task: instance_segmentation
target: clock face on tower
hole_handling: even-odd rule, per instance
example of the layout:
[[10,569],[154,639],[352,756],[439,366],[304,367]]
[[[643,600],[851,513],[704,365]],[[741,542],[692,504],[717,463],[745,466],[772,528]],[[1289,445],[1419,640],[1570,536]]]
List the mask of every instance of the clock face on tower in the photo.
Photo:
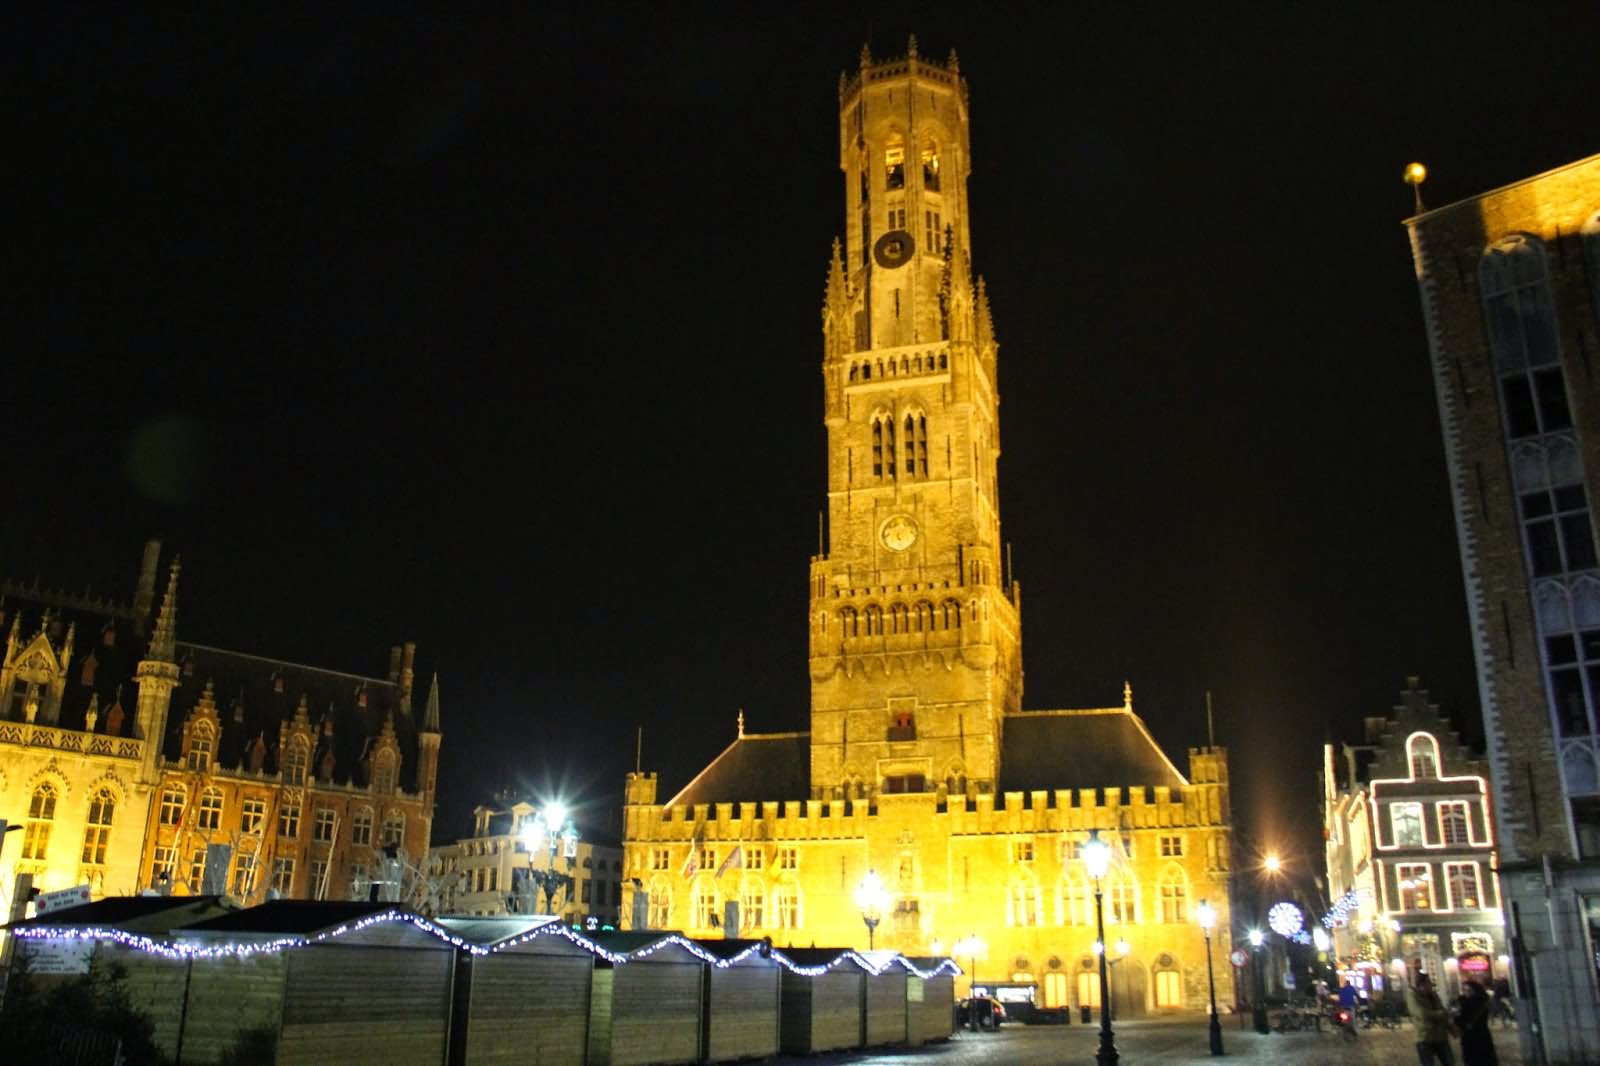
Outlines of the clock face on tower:
[[914,520],[905,515],[895,515],[885,522],[880,531],[881,542],[891,551],[900,552],[907,550],[916,542],[918,535],[918,528]]

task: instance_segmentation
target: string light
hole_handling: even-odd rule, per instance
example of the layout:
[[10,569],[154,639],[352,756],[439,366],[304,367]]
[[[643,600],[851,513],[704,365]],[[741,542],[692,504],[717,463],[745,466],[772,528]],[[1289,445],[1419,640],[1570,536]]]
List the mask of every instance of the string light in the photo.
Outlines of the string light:
[[1339,900],[1334,902],[1330,911],[1321,917],[1321,922],[1327,929],[1333,929],[1348,923],[1351,913],[1357,910],[1359,906],[1360,896],[1358,890],[1352,889],[1342,895]]
[[[241,958],[270,954],[327,942],[381,923],[405,921],[455,948],[479,957],[510,950],[543,937],[560,936],[608,963],[618,965],[641,960],[669,947],[678,947],[718,969],[729,969],[764,951],[765,942],[755,942],[730,957],[722,958],[681,934],[671,933],[628,952],[614,952],[556,919],[489,947],[475,944],[422,917],[402,911],[387,911],[308,936],[284,936],[265,941],[217,944],[198,943],[188,940],[164,941],[114,928],[35,926],[13,930],[16,936],[29,940],[61,939],[87,941],[105,941],[175,961]],[[846,949],[828,962],[813,966],[803,966],[774,947],[766,951],[773,962],[799,976],[819,977],[848,962],[853,963],[872,976],[879,976],[895,965],[920,978],[929,979],[944,974],[955,975],[962,972],[952,959],[943,959],[930,970],[924,970],[902,955],[894,955],[879,966],[853,949]]]

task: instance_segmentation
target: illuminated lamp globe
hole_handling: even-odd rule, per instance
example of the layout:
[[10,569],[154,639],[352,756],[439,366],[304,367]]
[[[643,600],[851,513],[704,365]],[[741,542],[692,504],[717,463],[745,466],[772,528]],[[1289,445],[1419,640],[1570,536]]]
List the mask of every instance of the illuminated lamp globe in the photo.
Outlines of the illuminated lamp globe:
[[1217,920],[1216,909],[1207,901],[1203,901],[1196,907],[1196,917],[1199,924],[1208,934],[1215,928]]
[[1403,179],[1408,185],[1417,186],[1426,181],[1427,169],[1421,162],[1411,162],[1404,168]]
[[1110,857],[1109,849],[1105,842],[1095,836],[1082,846],[1081,853],[1089,876],[1098,881],[1103,878],[1108,868]]
[[1258,948],[1261,947],[1264,941],[1264,933],[1258,929],[1251,929],[1248,934],[1248,939],[1252,947]]

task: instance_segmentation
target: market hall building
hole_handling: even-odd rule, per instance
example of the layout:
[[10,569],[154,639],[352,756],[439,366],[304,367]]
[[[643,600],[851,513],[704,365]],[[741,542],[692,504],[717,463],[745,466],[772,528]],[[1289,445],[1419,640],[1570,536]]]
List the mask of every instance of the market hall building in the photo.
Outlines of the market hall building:
[[839,88],[840,161],[848,203],[824,287],[822,376],[827,445],[827,541],[810,565],[809,623],[810,730],[791,733],[746,733],[742,714],[726,749],[688,783],[663,794],[653,772],[628,775],[624,831],[624,924],[708,935],[770,936],[780,946],[869,944],[857,889],[871,872],[884,890],[872,941],[909,955],[954,954],[979,982],[1031,982],[1044,1006],[1098,1006],[1094,888],[1078,850],[1095,832],[1113,845],[1114,862],[1102,885],[1107,941],[1113,946],[1112,995],[1120,1013],[1203,1008],[1207,1001],[1205,941],[1194,910],[1203,899],[1218,909],[1218,998],[1230,1001],[1229,788],[1225,749],[1190,749],[1185,773],[1161,750],[1136,712],[1127,685],[1117,706],[1079,710],[1023,710],[1021,596],[1001,534],[996,470],[1001,450],[996,340],[983,281],[972,276],[967,185],[970,170],[968,89],[953,53],[943,63],[918,55],[913,37],[907,56],[876,60],[868,52]]

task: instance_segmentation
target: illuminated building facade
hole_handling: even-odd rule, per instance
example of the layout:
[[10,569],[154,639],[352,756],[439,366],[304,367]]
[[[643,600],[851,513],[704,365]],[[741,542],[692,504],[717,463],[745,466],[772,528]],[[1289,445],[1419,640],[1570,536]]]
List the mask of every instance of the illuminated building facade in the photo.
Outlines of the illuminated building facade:
[[1345,902],[1331,933],[1332,953],[1342,970],[1402,983],[1418,965],[1448,994],[1457,994],[1463,977],[1488,983],[1504,974],[1505,934],[1500,912],[1486,765],[1463,745],[1446,719],[1412,677],[1390,716],[1367,718],[1365,744],[1325,745],[1323,774],[1325,859],[1330,897]]
[[178,641],[178,564],[175,560],[156,608],[160,544],[147,545],[134,599],[127,605],[6,584],[1,608],[9,634],[0,682],[7,699],[0,720],[0,816],[23,827],[0,852],[0,882],[10,895],[22,873],[42,892],[88,883],[96,896],[155,890],[178,894],[219,893],[253,904],[269,897],[344,899],[366,896],[373,881],[406,881],[405,867],[425,857],[432,818],[440,733],[437,679],[420,709],[413,704],[414,646],[392,648],[386,678],[344,674]]
[[1588,1061],[1600,1044],[1600,979],[1595,948],[1600,942],[1600,558],[1596,551],[1594,506],[1600,487],[1600,404],[1592,369],[1600,347],[1600,155],[1468,199],[1421,213],[1407,222],[1428,336],[1463,567],[1494,800],[1505,914],[1521,1015],[1538,1023],[1521,1029],[1525,1039],[1541,1039],[1546,1062]]
[[[430,849],[429,875],[436,881],[439,913],[460,916],[484,916],[543,913],[545,895],[530,871],[552,870],[572,876],[572,885],[552,894],[552,910],[570,924],[594,918],[597,924],[616,926],[622,898],[622,852],[619,847],[580,839],[572,841],[570,866],[567,860],[567,845],[562,841],[554,858],[541,839],[531,846],[527,830],[536,823],[541,812],[529,802],[475,807],[473,836]],[[535,835],[542,837],[542,826]]]
[[[809,607],[810,730],[796,733],[746,734],[742,714],[730,746],[683,788],[662,798],[655,774],[632,773],[626,784],[624,921],[634,917],[630,884],[646,895],[636,910],[646,925],[705,934],[726,926],[734,903],[741,935],[771,935],[779,945],[866,945],[869,937],[855,889],[871,871],[886,890],[874,943],[910,954],[951,951],[959,941],[984,945],[972,958],[982,979],[1032,981],[1046,1006],[1093,1004],[1098,998],[1093,888],[1078,851],[1095,831],[1111,840],[1117,860],[1103,886],[1108,939],[1128,946],[1113,969],[1115,1001],[1123,1011],[1200,1007],[1206,1000],[1204,941],[1193,910],[1202,899],[1217,907],[1220,951],[1230,944],[1229,782],[1223,749],[1191,749],[1186,777],[1154,743],[1125,687],[1120,705],[1086,710],[1023,711],[1020,594],[1001,538],[997,478],[1000,441],[997,345],[983,282],[972,277],[968,220],[968,93],[954,54],[942,63],[918,55],[914,39],[907,55],[880,61],[863,51],[858,71],[839,83],[839,142],[846,200],[843,242],[835,242],[823,304],[823,413],[828,435],[826,549],[810,562]],[[1231,996],[1229,967],[1218,964],[1219,999]]]

